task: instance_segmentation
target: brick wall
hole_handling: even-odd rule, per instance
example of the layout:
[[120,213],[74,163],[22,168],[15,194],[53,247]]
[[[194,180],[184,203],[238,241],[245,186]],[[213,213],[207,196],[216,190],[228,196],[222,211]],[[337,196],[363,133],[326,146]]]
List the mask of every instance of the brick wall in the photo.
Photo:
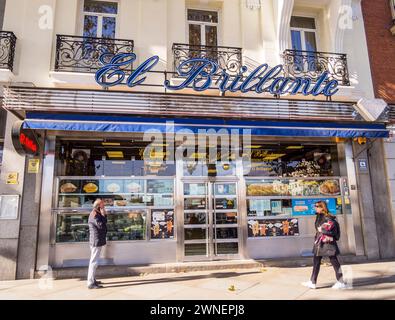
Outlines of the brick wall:
[[390,29],[392,26],[392,18],[389,0],[361,0],[368,46],[370,62],[376,97],[384,99],[388,103],[395,104],[395,36],[391,34]]

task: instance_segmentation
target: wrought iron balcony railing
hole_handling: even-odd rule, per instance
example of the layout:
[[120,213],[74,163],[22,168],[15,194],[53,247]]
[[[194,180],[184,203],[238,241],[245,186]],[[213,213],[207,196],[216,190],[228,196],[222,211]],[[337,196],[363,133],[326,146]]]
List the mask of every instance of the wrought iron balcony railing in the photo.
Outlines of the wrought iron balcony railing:
[[114,54],[123,53],[132,53],[134,46],[134,40],[126,40],[103,38],[84,37],[80,36],[57,35],[55,68],[55,71],[77,72],[86,73],[94,73],[102,66],[99,60],[100,56],[105,53],[110,53]]
[[283,55],[284,65],[284,71],[286,76],[295,77],[310,77],[314,82],[324,71],[328,72],[330,80],[337,80],[341,86],[349,86],[350,82],[346,54],[307,51],[291,50],[285,50]]
[[1,31],[0,32],[0,69],[7,69],[11,71],[13,71],[14,60],[15,54],[16,41],[17,39],[13,32]]
[[241,67],[242,67],[242,49],[240,48],[219,46],[210,46],[194,45],[174,43],[173,46],[174,66],[174,70],[177,70],[178,66],[183,62],[189,59],[194,58],[205,58],[213,61],[217,63],[221,69],[226,70],[229,75],[234,76],[238,75]]

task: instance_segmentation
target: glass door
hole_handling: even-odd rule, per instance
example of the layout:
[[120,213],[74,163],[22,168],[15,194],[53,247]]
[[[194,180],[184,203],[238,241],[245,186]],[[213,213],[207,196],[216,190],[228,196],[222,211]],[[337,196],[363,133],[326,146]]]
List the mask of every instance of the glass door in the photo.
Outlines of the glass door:
[[239,251],[238,220],[237,182],[218,182],[203,181],[199,182],[184,182],[184,256],[186,260],[202,260],[225,259],[234,258],[238,256]]

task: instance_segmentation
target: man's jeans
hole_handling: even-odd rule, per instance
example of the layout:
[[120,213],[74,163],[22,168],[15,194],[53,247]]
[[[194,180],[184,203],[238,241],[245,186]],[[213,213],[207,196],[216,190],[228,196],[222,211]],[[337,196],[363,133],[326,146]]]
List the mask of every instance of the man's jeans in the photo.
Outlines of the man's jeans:
[[96,270],[98,266],[100,255],[102,247],[92,247],[91,245],[91,256],[90,260],[88,273],[87,284],[89,286],[94,284],[96,279],[95,274],[96,274]]

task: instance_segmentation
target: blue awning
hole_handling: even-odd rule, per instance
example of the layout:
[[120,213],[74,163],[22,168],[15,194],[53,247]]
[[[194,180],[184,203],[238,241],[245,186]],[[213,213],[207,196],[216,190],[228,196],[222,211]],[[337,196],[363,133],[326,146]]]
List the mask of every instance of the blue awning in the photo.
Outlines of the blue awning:
[[131,117],[103,115],[61,114],[39,113],[28,113],[24,124],[24,128],[62,131],[72,131],[120,133],[142,133],[148,130],[155,130],[155,132],[166,132],[171,131],[176,133],[182,130],[183,133],[197,133],[201,130],[213,129],[217,131],[221,129],[229,130],[237,130],[241,133],[245,130],[251,130],[251,135],[268,136],[288,136],[311,137],[330,137],[353,138],[357,137],[376,138],[385,138],[389,136],[389,132],[386,128],[384,124],[368,123],[339,123],[291,121],[287,122],[267,121],[241,120],[208,119],[186,118],[149,118],[132,116]]

